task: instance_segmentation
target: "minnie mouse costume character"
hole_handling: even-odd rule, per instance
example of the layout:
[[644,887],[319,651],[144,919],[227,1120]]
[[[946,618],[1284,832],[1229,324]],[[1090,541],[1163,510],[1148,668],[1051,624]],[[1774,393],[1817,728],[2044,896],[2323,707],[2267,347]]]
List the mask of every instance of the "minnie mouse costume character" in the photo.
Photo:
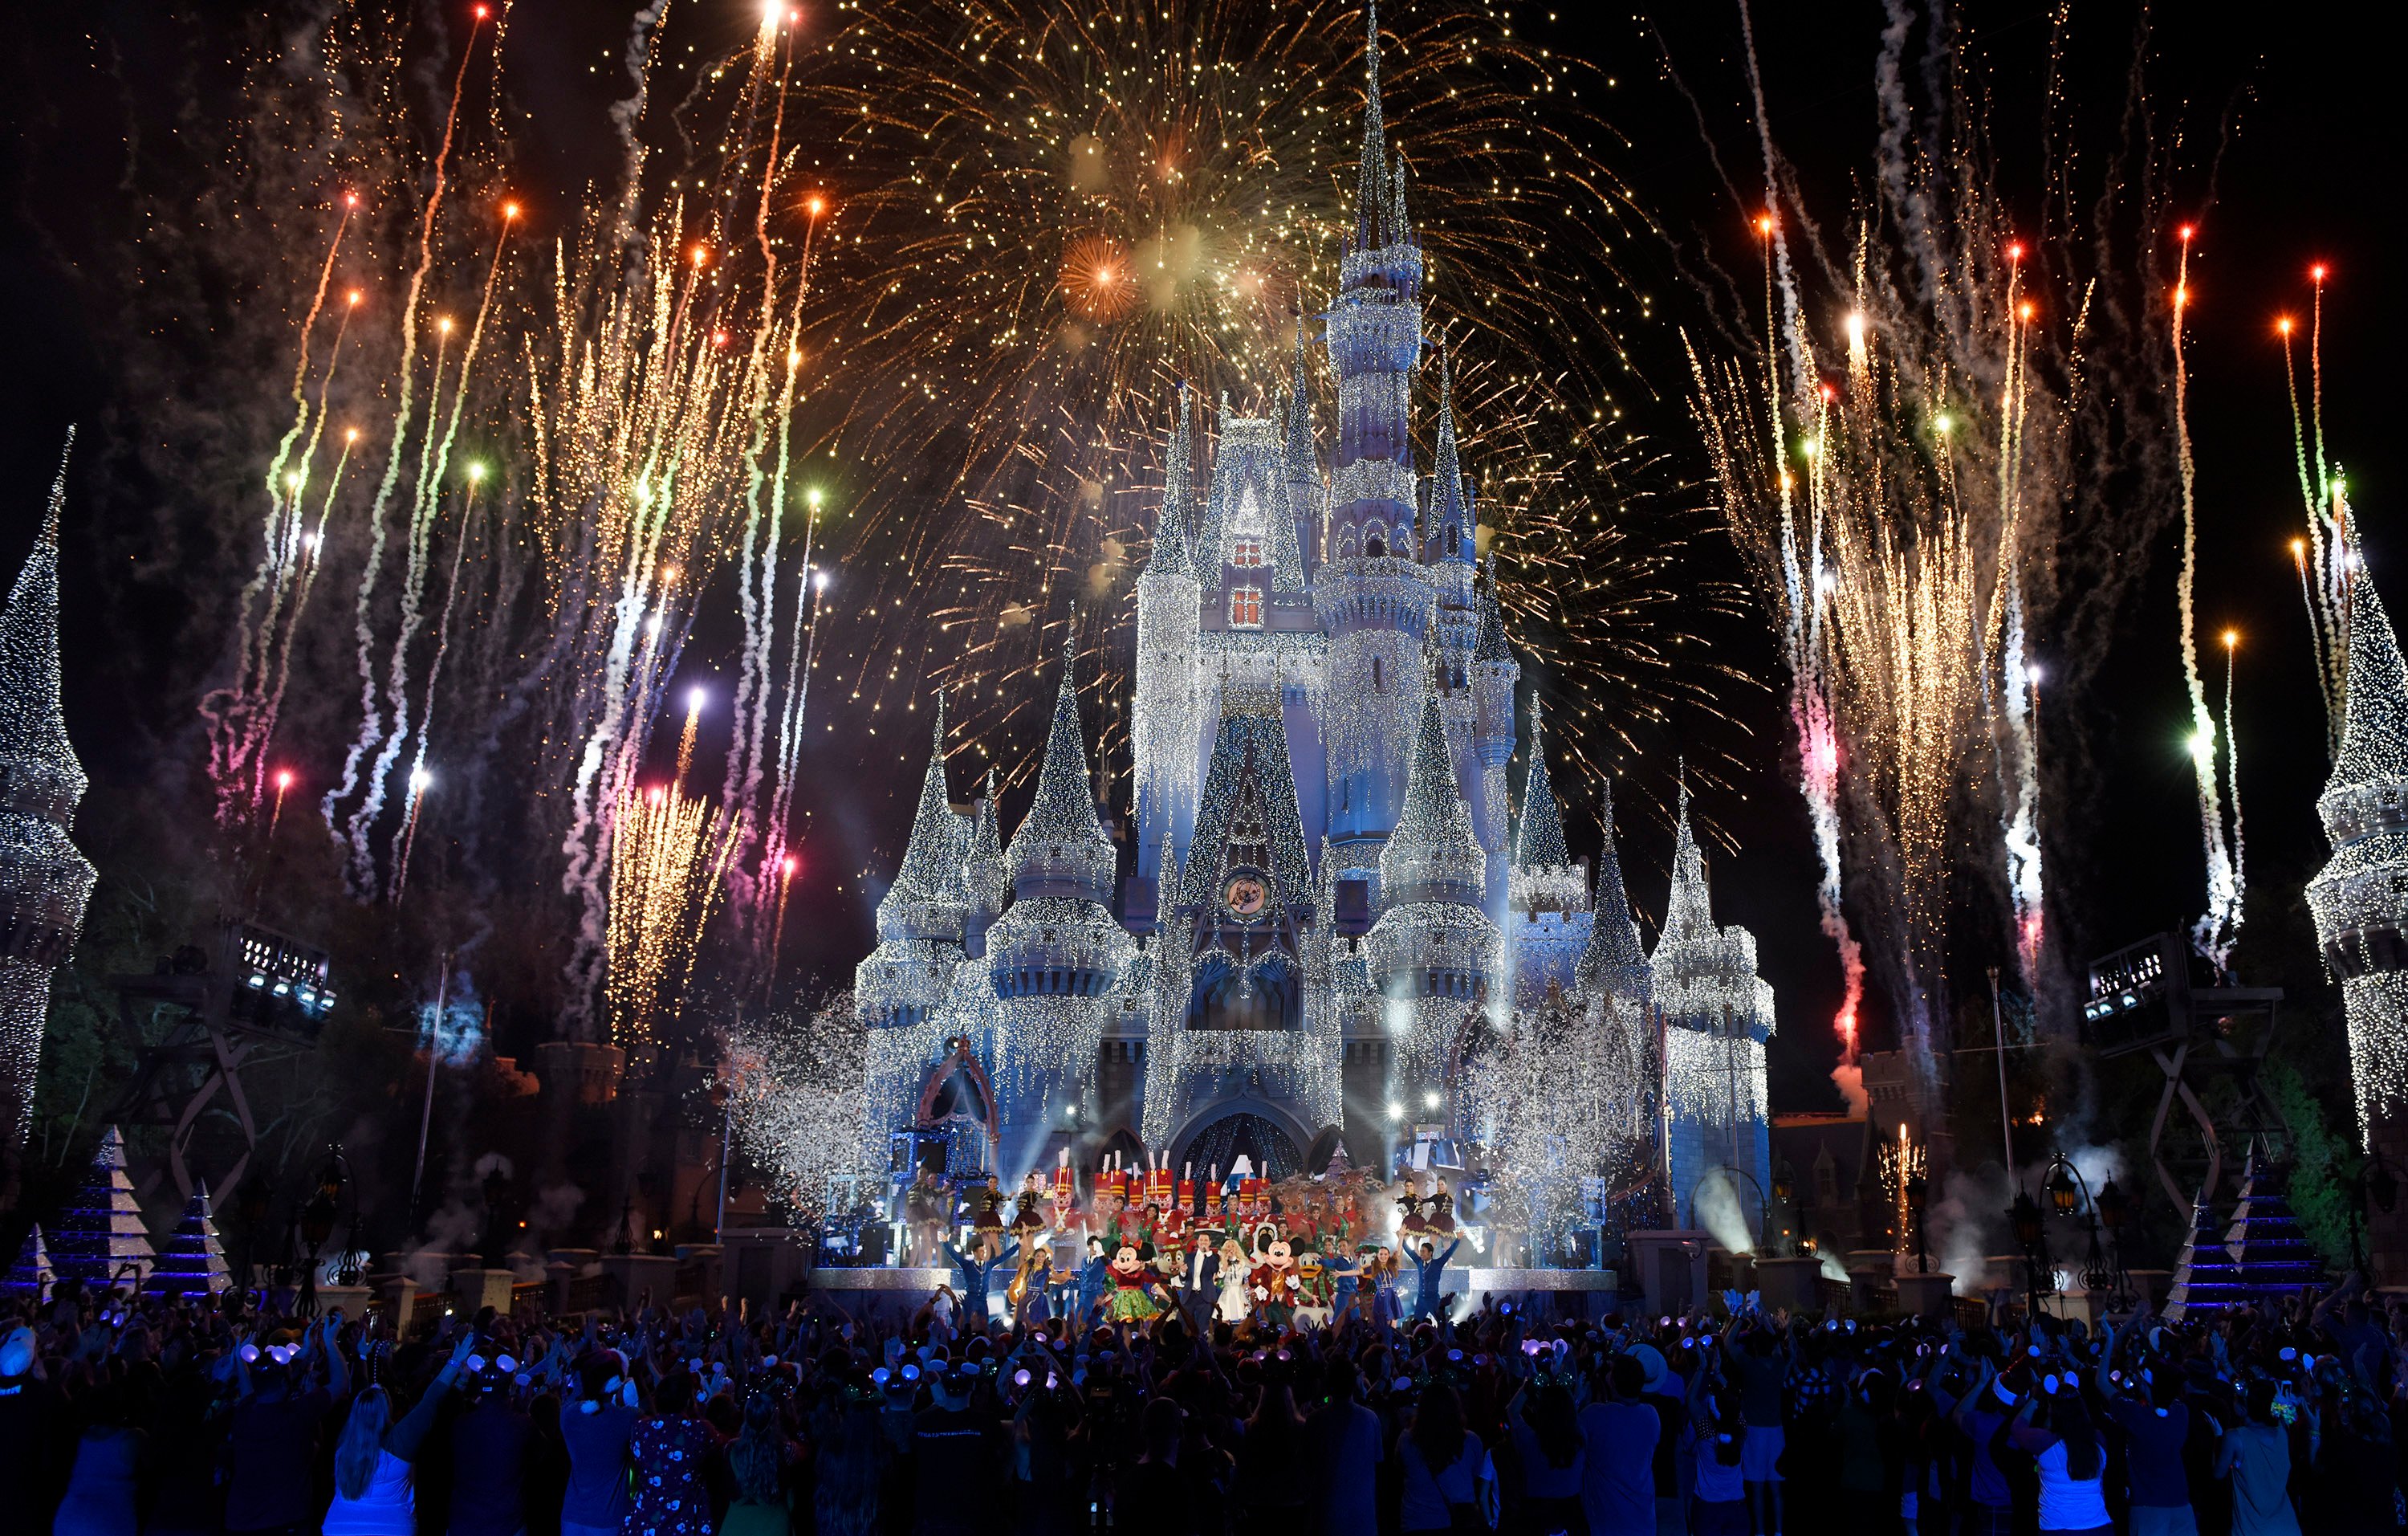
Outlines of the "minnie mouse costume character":
[[1150,1321],[1161,1315],[1165,1306],[1154,1296],[1162,1288],[1149,1262],[1135,1243],[1122,1242],[1108,1266],[1107,1277],[1114,1290],[1107,1308],[1107,1316],[1113,1322]]

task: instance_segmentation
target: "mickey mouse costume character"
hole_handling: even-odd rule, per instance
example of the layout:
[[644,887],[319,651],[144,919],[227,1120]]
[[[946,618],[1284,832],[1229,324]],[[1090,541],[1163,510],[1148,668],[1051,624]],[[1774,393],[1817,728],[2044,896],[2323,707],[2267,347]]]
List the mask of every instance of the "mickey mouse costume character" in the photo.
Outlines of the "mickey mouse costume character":
[[1301,1296],[1301,1285],[1291,1246],[1283,1236],[1274,1236],[1259,1247],[1251,1279],[1258,1323],[1276,1331],[1289,1327]]

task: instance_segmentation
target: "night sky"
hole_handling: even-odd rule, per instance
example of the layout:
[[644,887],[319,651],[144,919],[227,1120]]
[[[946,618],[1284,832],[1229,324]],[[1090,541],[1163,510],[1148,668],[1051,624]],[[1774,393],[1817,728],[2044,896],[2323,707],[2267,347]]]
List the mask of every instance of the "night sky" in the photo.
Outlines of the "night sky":
[[[2391,529],[2404,471],[2381,360],[2402,355],[2402,308],[2381,245],[2403,149],[2396,80],[2378,41],[2333,7],[2292,7],[2236,27],[2224,10],[2163,7],[2147,44],[2149,93],[2172,208],[2196,220],[2193,401],[2200,464],[2200,632],[2241,631],[2238,725],[2251,874],[2243,978],[2293,986],[2301,1024],[2329,1015],[2299,890],[2327,853],[2312,808],[2326,766],[2304,618],[2286,549],[2299,519],[2273,315],[2304,311],[2308,264],[2329,261],[2326,408],[2329,439],[2348,473],[2372,571],[2388,588],[2408,544]],[[164,22],[155,7],[119,1],[20,12],[0,68],[0,548],[12,566],[33,531],[66,423],[87,423],[67,515],[64,572],[68,724],[95,782],[92,797],[192,792],[201,667],[191,641],[232,596],[190,576],[233,559],[167,486],[128,475],[93,434],[140,421],[110,276],[129,143],[151,183],[212,169],[177,161],[178,113],[225,91],[245,22],[229,7]],[[2174,624],[2174,543],[2171,535],[2123,556],[2144,571],[2079,719],[2042,706],[2042,741],[2086,737],[2095,774],[2043,810],[2063,940],[2085,956],[2189,920],[2202,882]],[[1706,4],[1578,22],[1517,7],[1516,24],[1601,66],[1620,81],[1605,113],[1629,144],[1610,155],[1669,236],[1656,327],[1632,338],[1658,394],[1644,430],[1692,477],[1701,470],[1681,403],[1672,326],[1708,319],[1674,269],[1753,271],[1747,217],[1714,171],[1707,142],[1742,185],[1759,183],[1734,7]],[[1739,851],[1712,860],[1718,918],[1755,929],[1783,1021],[1772,1053],[1776,1104],[1836,1108],[1826,1083],[1838,969],[1813,922],[1813,865],[1799,800],[1784,777],[1778,680],[1762,624],[1699,631],[1695,640],[1768,685],[1728,690],[1723,706],[1754,738],[1738,788],[1710,792],[1700,808]],[[1834,220],[1870,158],[1878,4],[1760,6],[1756,27],[1773,132]],[[596,174],[598,93],[583,64],[624,12],[523,0],[513,20],[514,84],[538,109],[522,146],[530,197]],[[1971,85],[1990,103],[1994,147],[2010,200],[2036,188],[2049,7],[1999,3],[1967,7]],[[2135,22],[2127,6],[2075,7],[2071,137],[2088,154],[2114,144]],[[801,893],[789,943],[799,966],[845,971],[869,942],[866,896],[853,882]],[[1669,838],[1657,814],[1627,817],[1624,854],[1641,909],[1660,912]],[[864,815],[855,836],[890,863],[910,816],[908,793]],[[1684,556],[1687,580],[1732,575],[1728,546],[1702,535]],[[915,783],[921,737],[893,739]],[[1574,849],[1595,846],[1595,826],[1573,816]]]

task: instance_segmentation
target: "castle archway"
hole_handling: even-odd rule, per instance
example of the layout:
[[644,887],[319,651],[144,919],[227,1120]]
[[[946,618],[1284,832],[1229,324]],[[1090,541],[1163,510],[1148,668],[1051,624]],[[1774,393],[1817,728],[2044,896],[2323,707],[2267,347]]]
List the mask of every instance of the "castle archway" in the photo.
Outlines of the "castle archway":
[[1260,1174],[1274,1181],[1305,1171],[1304,1156],[1314,1141],[1312,1130],[1283,1107],[1248,1095],[1221,1099],[1198,1109],[1173,1139],[1171,1166],[1183,1170],[1192,1164],[1200,1175],[1215,1167],[1225,1178],[1241,1153]]

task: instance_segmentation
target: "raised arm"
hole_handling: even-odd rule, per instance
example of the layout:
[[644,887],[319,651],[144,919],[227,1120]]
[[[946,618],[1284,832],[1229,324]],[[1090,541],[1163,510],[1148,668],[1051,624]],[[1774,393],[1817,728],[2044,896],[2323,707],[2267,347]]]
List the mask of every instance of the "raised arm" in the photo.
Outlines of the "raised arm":
[[441,1402],[475,1345],[474,1334],[464,1334],[452,1354],[410,1412],[385,1432],[383,1448],[404,1462],[414,1462],[427,1434],[432,1428]]

